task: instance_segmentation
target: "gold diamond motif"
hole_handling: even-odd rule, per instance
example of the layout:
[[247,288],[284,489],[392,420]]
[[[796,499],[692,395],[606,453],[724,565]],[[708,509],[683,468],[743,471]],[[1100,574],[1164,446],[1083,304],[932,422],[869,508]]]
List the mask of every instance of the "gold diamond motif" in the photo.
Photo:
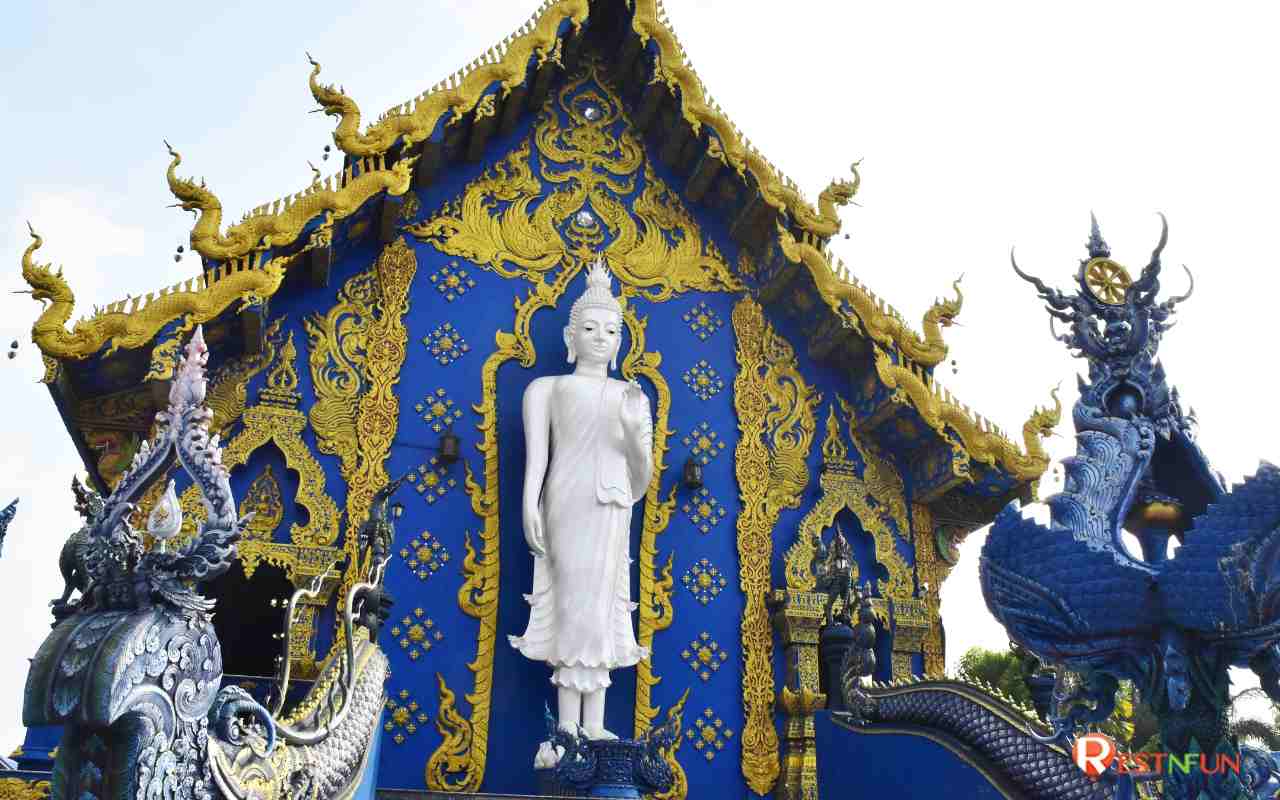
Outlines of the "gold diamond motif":
[[710,423],[705,421],[700,423],[690,433],[681,438],[684,445],[689,448],[694,459],[705,465],[725,450],[726,445],[722,438],[711,428]]
[[428,716],[421,708],[418,702],[412,699],[408,690],[401,690],[398,695],[398,700],[389,697],[386,701],[386,708],[390,713],[386,716],[383,726],[384,731],[391,734],[394,742],[398,745],[404,743],[408,737],[417,732],[428,720]]
[[443,634],[432,618],[425,616],[425,611],[421,608],[416,608],[411,616],[406,614],[397,626],[392,628],[392,635],[398,638],[398,643],[409,658],[415,662],[426,654],[439,642],[443,640]]
[[465,294],[469,289],[474,288],[476,284],[465,269],[461,269],[457,261],[453,261],[430,276],[430,280],[440,294],[444,296],[447,302],[451,302]]
[[735,734],[733,730],[727,727],[723,721],[717,717],[711,708],[707,708],[694,722],[693,727],[686,731],[686,738],[692,742],[695,749],[701,752],[707,761],[712,761],[717,753],[721,752]]
[[438,388],[415,405],[415,409],[434,432],[439,433],[452,426],[454,422],[461,419],[463,415],[461,408],[457,406],[444,389]]
[[694,335],[703,341],[707,339],[723,326],[724,322],[705,301],[700,301],[692,308],[684,313],[682,317]]
[[706,360],[699,360],[695,365],[684,372],[682,377],[685,383],[696,396],[705,401],[719,393],[725,386],[724,381]]
[[449,476],[447,468],[439,463],[437,457],[432,457],[428,462],[418,465],[415,472],[411,472],[407,477],[409,482],[428,504],[432,504],[457,485],[457,480]]
[[698,601],[704,605],[709,604],[727,585],[727,578],[706,558],[702,558],[688,569],[681,578],[682,582]]
[[448,322],[444,322],[424,338],[423,342],[437,362],[443,365],[447,365],[458,359],[470,349],[462,335]]
[[450,555],[446,547],[428,531],[424,530],[421,534],[410,541],[407,547],[402,547],[399,554],[409,568],[419,579],[424,581],[440,569],[449,561]]
[[704,486],[695,492],[692,498],[682,506],[682,510],[699,530],[704,534],[709,533],[714,526],[727,515],[726,510],[711,494],[708,488]]
[[697,639],[693,640],[681,654],[682,659],[704,682],[709,680],[722,664],[727,661],[728,655],[707,632],[702,632]]

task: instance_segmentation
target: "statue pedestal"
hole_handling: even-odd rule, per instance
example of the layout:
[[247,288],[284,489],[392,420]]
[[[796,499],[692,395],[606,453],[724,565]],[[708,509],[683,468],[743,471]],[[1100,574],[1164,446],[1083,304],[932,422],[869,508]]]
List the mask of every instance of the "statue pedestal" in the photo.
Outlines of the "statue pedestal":
[[644,779],[641,763],[649,746],[646,742],[628,739],[612,740],[593,740],[585,742],[595,766],[590,778],[576,784],[563,779],[561,768],[535,769],[541,794],[559,797],[621,798],[629,800],[641,800],[644,794],[669,790],[669,786],[654,786]]

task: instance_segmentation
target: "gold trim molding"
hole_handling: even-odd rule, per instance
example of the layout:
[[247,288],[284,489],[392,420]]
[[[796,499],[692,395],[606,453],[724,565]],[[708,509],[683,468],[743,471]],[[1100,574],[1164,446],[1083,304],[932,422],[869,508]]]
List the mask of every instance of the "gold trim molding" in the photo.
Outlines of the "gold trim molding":
[[740,585],[746,600],[740,628],[743,654],[743,700],[745,721],[742,737],[742,771],[750,788],[761,796],[770,792],[779,775],[779,743],[773,717],[774,687],[772,659],[772,633],[766,601],[769,592],[773,528],[782,509],[798,507],[800,495],[810,481],[806,461],[815,433],[814,409],[821,398],[799,373],[793,349],[766,321],[759,303],[747,296],[736,303],[731,316],[737,343],[738,374],[734,382],[734,402],[740,434],[734,458],[742,505],[737,526]]

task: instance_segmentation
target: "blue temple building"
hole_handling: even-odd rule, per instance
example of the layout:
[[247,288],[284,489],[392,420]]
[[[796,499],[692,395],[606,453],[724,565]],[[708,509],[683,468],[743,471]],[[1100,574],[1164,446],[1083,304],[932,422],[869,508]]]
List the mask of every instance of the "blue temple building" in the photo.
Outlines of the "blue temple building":
[[[217,610],[207,621],[192,600],[165,601],[199,617],[221,644],[220,680],[303,726],[325,727],[319,696],[332,701],[346,651],[387,668],[380,716],[340,794],[413,792],[526,795],[540,792],[532,766],[552,693],[544,667],[523,658],[506,641],[524,628],[532,572],[520,525],[522,391],[535,378],[564,371],[561,330],[586,264],[603,255],[626,301],[620,376],[638,381],[654,409],[656,473],[632,520],[636,637],[653,655],[614,676],[607,727],[634,737],[665,723],[678,734],[662,754],[674,778],[663,798],[925,796],[959,785],[971,796],[1028,796],[1004,757],[961,723],[1022,732],[1030,712],[980,689],[945,680],[939,593],[963,539],[1013,499],[1030,500],[1049,460],[1040,442],[1061,420],[1053,398],[1012,437],[953,397],[933,376],[948,353],[943,331],[962,310],[958,282],[914,327],[867,287],[877,276],[839,264],[826,248],[858,186],[856,167],[822,188],[815,206],[713,104],[655,0],[555,0],[460,72],[374,119],[313,60],[308,89],[332,121],[341,170],[233,220],[174,141],[166,180],[177,204],[196,215],[189,242],[202,270],[191,280],[108,306],[75,324],[75,288],[40,260],[38,230],[23,258],[23,275],[43,307],[33,328],[50,394],[83,458],[90,486],[114,509],[135,489],[139,532],[173,480],[183,526],[166,546],[176,552],[206,537],[209,491],[180,457],[133,481],[165,433],[155,416],[171,406],[188,344],[198,330],[207,348],[209,433],[218,435],[237,518],[253,513],[217,577],[194,579]],[[837,720],[825,709],[839,686],[818,650],[826,603],[813,566],[840,530],[851,549],[850,581],[868,588],[877,680],[909,706],[960,704],[971,717],[917,718],[886,694],[860,726]],[[61,747],[104,747],[58,701],[57,680],[41,690],[33,667],[26,740],[4,782],[16,798],[72,793],[80,776],[54,771]],[[352,627],[342,605],[362,580],[369,521],[394,528],[380,585],[395,600],[386,619]],[[319,778],[300,787],[278,776],[252,785],[260,796],[328,797]],[[88,534],[72,537],[65,554],[74,567]],[[117,793],[124,784],[104,777],[91,796]],[[82,602],[58,629],[97,613]],[[142,557],[152,577],[176,566]],[[290,664],[287,698],[274,688]],[[51,675],[69,662],[50,654]]]

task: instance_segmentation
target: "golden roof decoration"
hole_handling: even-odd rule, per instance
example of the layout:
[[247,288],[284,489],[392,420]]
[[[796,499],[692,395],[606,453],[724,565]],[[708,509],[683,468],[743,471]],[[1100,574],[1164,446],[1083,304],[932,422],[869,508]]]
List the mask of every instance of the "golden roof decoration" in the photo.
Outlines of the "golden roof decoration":
[[[348,215],[379,192],[401,195],[409,188],[414,157],[402,158],[388,168],[385,154],[399,140],[408,145],[428,137],[445,112],[455,121],[490,99],[489,88],[497,81],[504,96],[526,80],[529,63],[560,62],[560,27],[567,21],[578,32],[590,12],[589,0],[547,0],[529,21],[473,62],[417,98],[389,110],[361,134],[359,107],[342,90],[319,83],[320,65],[308,56],[312,69],[309,80],[312,95],[326,113],[339,118],[333,141],[351,158],[341,174],[313,182],[302,191],[255,209],[222,234],[222,204],[204,183],[178,177],[181,157],[173,148],[166,176],[180,207],[199,213],[190,236],[192,248],[209,260],[242,261],[211,281],[207,275],[146,296],[115,303],[68,335],[61,327],[70,317],[72,293],[61,277],[29,269],[24,255],[24,275],[34,274],[33,296],[53,301],[32,331],[44,354],[60,358],[86,358],[111,339],[114,347],[141,345],[176,316],[200,309],[201,322],[219,313],[235,298],[269,297],[279,286],[284,264],[274,261],[239,269],[267,248],[290,245],[316,216],[327,215],[326,226]],[[655,76],[680,98],[682,115],[697,132],[705,125],[711,133],[707,151],[744,177],[749,172],[765,202],[790,216],[799,237],[779,223],[780,246],[788,259],[806,265],[824,299],[837,313],[875,341],[896,347],[908,358],[927,367],[941,362],[948,352],[940,329],[949,325],[961,308],[962,296],[936,303],[924,317],[924,336],[914,333],[898,313],[855,280],[839,273],[821,247],[841,226],[835,209],[851,201],[861,183],[855,162],[851,180],[834,180],[820,195],[817,210],[803,199],[795,185],[763,157],[709,97],[657,0],[635,0],[632,28],[642,41],[656,46]]]
[[1003,470],[1018,480],[1031,481],[1038,479],[1047,468],[1050,460],[1040,440],[1051,435],[1061,420],[1062,406],[1056,388],[1051,393],[1054,405],[1035,409],[1022,427],[1023,450],[1012,442],[999,427],[958,401],[925,370],[914,363],[895,364],[886,351],[877,346],[874,350],[876,372],[881,380],[893,393],[893,400],[911,405],[928,425],[945,438],[949,438],[946,428],[954,431],[971,459]]
[[328,214],[328,224],[350,215],[371,198],[384,190],[394,196],[402,195],[410,187],[414,158],[402,158],[388,168],[382,155],[360,159],[347,165],[341,173],[324,181],[316,180],[302,191],[257,208],[227,230],[226,235],[221,234],[222,206],[217,197],[204,183],[178,177],[176,171],[182,160],[180,154],[165,142],[172,159],[166,173],[170,191],[180,201],[175,205],[199,214],[190,236],[191,248],[208,259],[219,261],[233,260],[261,250],[289,245],[296,240],[308,223],[322,214]]
[[65,328],[74,311],[75,296],[59,267],[55,273],[51,264],[38,264],[33,256],[43,243],[42,238],[31,228],[32,243],[25,250],[22,259],[22,272],[32,298],[48,304],[31,328],[33,341],[45,356],[60,359],[85,359],[109,344],[108,354],[121,347],[135,348],[147,343],[169,322],[185,314],[191,315],[192,324],[202,324],[219,315],[234,302],[253,303],[269,298],[279,287],[292,256],[220,267],[156,292],[111,304],[78,321],[70,331]]
[[923,336],[914,332],[898,311],[865,287],[838,258],[816,246],[808,237],[799,240],[779,224],[778,229],[780,249],[789,261],[801,264],[807,268],[820,295],[838,317],[848,322],[869,338],[886,347],[895,347],[913,362],[925,367],[933,367],[945,360],[948,350],[940,330],[953,324],[964,303],[959,278],[953,284],[955,299],[937,299],[922,319]]
[[[385,154],[398,140],[408,147],[429,137],[444,114],[449,113],[453,122],[473,110],[496,81],[504,98],[526,80],[530,58],[537,58],[536,65],[558,60],[561,24],[568,20],[575,35],[591,12],[589,0],[546,0],[529,21],[471,63],[421,95],[386,111],[361,134],[361,112],[357,103],[340,89],[319,82],[320,65],[309,58],[313,67],[309,82],[313,97],[327,115],[340,118],[332,139],[345,154],[362,157]],[[803,197],[795,183],[767,160],[709,96],[670,26],[664,9],[657,0],[635,0],[632,28],[643,44],[656,43],[655,78],[680,98],[682,115],[698,135],[704,126],[713,134],[707,151],[742,176],[751,175],[765,203],[791,217],[802,231],[825,239],[834,235],[842,227],[835,209],[848,203],[857,191],[859,179],[855,168],[853,180],[834,179],[821,193],[817,210]]]

